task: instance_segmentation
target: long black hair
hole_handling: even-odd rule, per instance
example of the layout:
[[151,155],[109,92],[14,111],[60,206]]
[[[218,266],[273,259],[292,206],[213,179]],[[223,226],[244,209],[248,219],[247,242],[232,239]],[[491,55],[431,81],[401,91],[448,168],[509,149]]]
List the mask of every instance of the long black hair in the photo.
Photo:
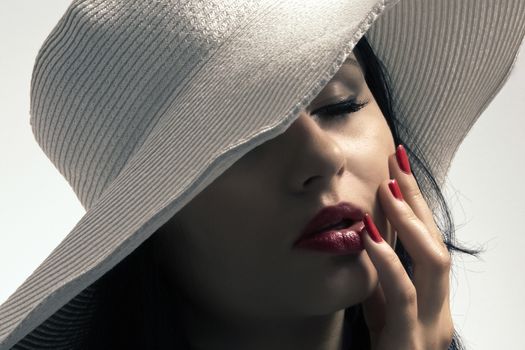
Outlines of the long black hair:
[[[156,262],[153,241],[157,235],[153,235],[131,254],[95,283],[97,307],[91,322],[91,328],[86,337],[82,349],[188,349],[189,345],[182,330],[183,321],[177,318],[177,307],[173,300],[173,291],[169,287]],[[476,256],[482,250],[473,250],[457,246],[455,242],[455,230],[451,213],[439,186],[431,173],[422,153],[406,132],[403,140],[399,132],[404,127],[396,117],[394,106],[394,96],[391,91],[388,74],[382,63],[377,57],[364,36],[355,47],[354,52],[364,71],[366,82],[384,115],[392,133],[395,144],[403,144],[410,159],[411,169],[423,195],[434,212],[435,218],[449,252],[460,252]],[[344,349],[370,349],[370,339],[361,303],[345,309],[343,345]],[[395,250],[410,278],[413,278],[412,262],[399,238],[396,242]],[[464,349],[457,331],[448,350],[459,350]]]

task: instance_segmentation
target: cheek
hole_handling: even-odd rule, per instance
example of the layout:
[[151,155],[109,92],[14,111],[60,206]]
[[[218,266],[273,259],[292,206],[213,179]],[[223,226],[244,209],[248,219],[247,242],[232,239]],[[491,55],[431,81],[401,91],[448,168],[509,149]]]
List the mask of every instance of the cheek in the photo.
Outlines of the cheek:
[[[254,192],[259,186],[246,186],[241,178],[235,179],[231,176],[220,178],[185,206],[177,215],[181,239],[177,241],[166,242],[172,248],[173,265],[178,267],[185,266],[177,274],[183,274],[182,279],[198,277],[200,284],[208,283],[211,285],[232,283],[236,280],[243,279],[238,276],[248,275],[252,273],[254,266],[249,266],[256,260],[251,254],[259,251],[260,245],[272,239],[262,239],[266,233],[253,228],[255,223],[261,223],[265,222],[261,216],[264,211],[255,209],[270,205],[264,201],[268,196],[264,197]],[[224,283],[230,277],[237,276],[231,281]],[[223,276],[215,281],[215,276]],[[245,264],[238,264],[241,260]]]
[[[273,299],[267,296],[276,288],[268,290],[268,286],[275,286],[283,274],[288,281],[290,274],[280,272],[279,268],[282,264],[279,242],[279,232],[272,230],[267,217],[261,216],[269,211],[260,209],[270,204],[262,202],[262,197],[258,197],[255,203],[246,205],[249,192],[236,190],[224,199],[226,187],[216,186],[204,196],[192,202],[179,213],[180,232],[172,232],[174,236],[180,233],[181,239],[165,240],[165,262],[171,283],[185,296],[205,308],[218,309],[219,313],[263,313],[266,308],[275,310],[277,297]],[[274,302],[267,301],[267,305],[261,302],[254,303],[253,299],[260,300],[266,296]],[[207,213],[206,219],[199,217],[199,213]]]
[[214,263],[223,255],[230,255],[235,254],[234,246],[244,241],[249,241],[245,231],[241,230],[253,219],[245,204],[243,207],[240,203],[247,203],[250,197],[249,193],[221,184],[215,183],[193,200],[177,215],[185,237],[186,246],[177,248],[184,255],[188,255],[192,259],[208,264]]
[[378,154],[385,154],[389,155],[395,151],[395,147],[392,133],[388,124],[384,116],[376,102],[372,99],[364,117],[359,120],[360,132],[367,136],[367,141],[370,145],[374,145]]
[[375,120],[375,124],[371,131],[371,137],[370,144],[375,145],[374,150],[376,154],[376,158],[379,163],[388,171],[388,158],[391,154],[395,152],[395,146],[392,134],[388,125],[385,119],[382,117]]
[[371,108],[353,121],[347,130],[342,136],[342,140],[347,154],[348,163],[347,165],[349,170],[364,181],[373,185],[377,185],[382,181],[389,178],[388,157],[395,152],[395,147],[393,137],[388,124],[378,108]]

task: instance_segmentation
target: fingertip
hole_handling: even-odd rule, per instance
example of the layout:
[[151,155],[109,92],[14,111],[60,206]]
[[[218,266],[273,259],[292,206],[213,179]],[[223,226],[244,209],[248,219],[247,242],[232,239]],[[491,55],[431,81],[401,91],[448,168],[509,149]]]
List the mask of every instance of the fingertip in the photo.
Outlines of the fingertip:
[[378,253],[378,249],[380,249],[380,244],[382,243],[376,243],[371,237],[365,227],[361,232],[361,236],[365,250],[367,251],[369,255],[372,260],[375,260],[375,256],[380,253]]
[[363,244],[366,250],[370,250],[371,249],[371,245],[374,244],[369,234],[366,229],[367,228],[363,228],[361,231],[361,237],[363,241]]
[[376,243],[380,243],[384,241],[379,232],[371,216],[367,213],[365,213],[363,220],[365,227],[363,230],[368,236],[372,240]]

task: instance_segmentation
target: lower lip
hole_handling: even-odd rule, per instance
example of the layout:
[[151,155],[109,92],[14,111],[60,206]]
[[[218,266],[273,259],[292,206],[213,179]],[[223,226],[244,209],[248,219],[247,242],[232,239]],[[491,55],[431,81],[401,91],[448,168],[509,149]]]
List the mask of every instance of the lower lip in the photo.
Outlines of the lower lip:
[[360,234],[364,227],[364,223],[360,221],[347,228],[327,230],[299,240],[294,246],[298,248],[320,251],[340,255],[344,255],[358,253],[362,251],[364,247]]

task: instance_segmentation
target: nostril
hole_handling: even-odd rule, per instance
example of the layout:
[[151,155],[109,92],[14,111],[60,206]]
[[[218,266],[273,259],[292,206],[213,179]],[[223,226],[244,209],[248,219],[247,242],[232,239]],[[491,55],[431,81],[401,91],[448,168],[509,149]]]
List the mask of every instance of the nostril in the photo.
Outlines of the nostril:
[[321,176],[313,176],[309,178],[304,182],[304,185],[305,187],[309,185],[313,180]]

